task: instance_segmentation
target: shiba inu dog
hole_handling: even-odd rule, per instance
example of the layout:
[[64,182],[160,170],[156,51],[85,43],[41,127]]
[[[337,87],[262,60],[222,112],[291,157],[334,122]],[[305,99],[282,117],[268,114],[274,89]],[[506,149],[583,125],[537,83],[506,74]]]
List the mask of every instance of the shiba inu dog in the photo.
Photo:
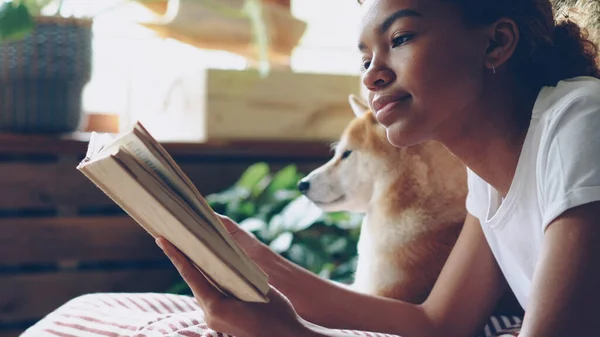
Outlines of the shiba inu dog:
[[358,263],[352,288],[360,292],[403,300],[413,303],[420,303],[425,300],[434,284],[458,236],[466,215],[465,199],[467,194],[466,167],[442,145],[436,142],[429,142],[404,148],[393,147],[387,140],[385,128],[377,123],[374,115],[362,100],[352,94],[348,100],[356,117],[345,130],[335,148],[335,153],[332,159],[306,176],[299,182],[298,187],[305,196],[324,211],[344,211],[364,213],[358,247]]

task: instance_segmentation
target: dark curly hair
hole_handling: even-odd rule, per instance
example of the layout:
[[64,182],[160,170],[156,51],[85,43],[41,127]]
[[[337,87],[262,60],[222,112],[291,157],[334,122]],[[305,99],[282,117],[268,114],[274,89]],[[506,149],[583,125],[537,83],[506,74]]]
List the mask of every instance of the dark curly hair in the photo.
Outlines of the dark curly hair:
[[[515,21],[520,31],[520,39],[515,51],[508,64],[521,79],[535,86],[551,86],[564,79],[579,76],[589,76],[600,78],[598,47],[593,38],[600,39],[600,2],[595,0],[529,0],[439,0],[451,2],[460,8],[467,26],[478,26],[491,24],[504,16]],[[357,0],[361,5],[365,0]]]

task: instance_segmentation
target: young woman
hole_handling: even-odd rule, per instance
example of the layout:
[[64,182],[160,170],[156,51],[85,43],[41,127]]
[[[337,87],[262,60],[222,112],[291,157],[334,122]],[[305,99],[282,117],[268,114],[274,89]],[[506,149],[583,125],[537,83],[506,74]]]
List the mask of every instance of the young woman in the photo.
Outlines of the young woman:
[[363,57],[363,82],[369,92],[368,100],[380,123],[386,127],[389,142],[400,147],[430,140],[440,141],[468,166],[469,193],[466,203],[468,212],[463,231],[430,297],[421,306],[358,294],[317,277],[279,257],[228,220],[223,219],[237,240],[269,275],[272,287],[269,304],[249,304],[221,297],[173,246],[163,239],[157,240],[188,283],[202,307],[210,328],[240,337],[264,335],[265,326],[269,336],[335,336],[334,328],[354,329],[395,334],[405,337],[422,336],[472,336],[479,332],[506,286],[510,287],[526,312],[519,337],[600,336],[600,322],[595,309],[600,302],[600,183],[600,84],[595,45],[585,39],[579,28],[571,22],[555,23],[549,0],[365,0],[359,45]]

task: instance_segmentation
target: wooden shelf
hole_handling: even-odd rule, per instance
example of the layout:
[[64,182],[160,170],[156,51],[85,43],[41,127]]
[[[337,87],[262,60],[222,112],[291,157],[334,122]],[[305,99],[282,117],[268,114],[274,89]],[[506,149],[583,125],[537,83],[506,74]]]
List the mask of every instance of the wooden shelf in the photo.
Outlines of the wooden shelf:
[[[331,155],[330,146],[327,142],[309,141],[271,141],[241,140],[239,141],[213,141],[204,143],[162,142],[163,146],[174,156],[193,156],[214,158],[223,157],[242,157],[246,159],[257,159],[264,160],[275,159],[308,160],[325,160]],[[90,135],[89,133],[75,133],[64,135],[54,136],[11,134],[0,134],[0,154],[45,154],[78,155],[85,154]]]

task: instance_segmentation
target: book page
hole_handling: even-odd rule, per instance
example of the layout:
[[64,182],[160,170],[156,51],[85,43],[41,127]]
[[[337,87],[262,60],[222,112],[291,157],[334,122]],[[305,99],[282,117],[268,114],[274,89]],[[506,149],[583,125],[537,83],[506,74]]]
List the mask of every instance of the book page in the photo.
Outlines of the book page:
[[241,258],[248,267],[246,271],[252,274],[255,279],[259,279],[263,282],[267,281],[268,277],[241,249],[233,240],[228,232],[192,182],[189,179],[165,149],[152,137],[142,125],[138,122],[133,131],[136,141],[141,144],[136,148],[150,151],[142,155],[153,158],[161,165],[154,164],[155,167],[164,167],[168,172],[167,176],[174,179],[177,177],[177,184],[185,193],[184,199],[215,229]]
[[81,163],[86,163],[90,161],[95,160],[99,157],[99,153],[106,147],[114,141],[114,137],[108,134],[93,132],[91,134],[90,140],[88,144],[87,151],[84,159]]

